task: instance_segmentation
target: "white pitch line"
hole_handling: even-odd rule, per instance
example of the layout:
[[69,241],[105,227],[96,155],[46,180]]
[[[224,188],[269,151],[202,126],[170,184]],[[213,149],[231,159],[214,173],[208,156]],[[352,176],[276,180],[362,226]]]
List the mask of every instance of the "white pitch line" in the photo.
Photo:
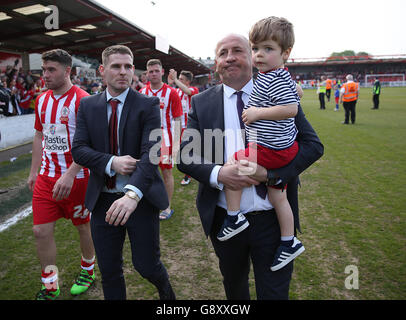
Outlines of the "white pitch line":
[[30,206],[7,220],[3,223],[0,224],[0,232],[4,231],[5,230],[11,226],[15,224],[19,221],[28,216],[32,211],[32,206]]

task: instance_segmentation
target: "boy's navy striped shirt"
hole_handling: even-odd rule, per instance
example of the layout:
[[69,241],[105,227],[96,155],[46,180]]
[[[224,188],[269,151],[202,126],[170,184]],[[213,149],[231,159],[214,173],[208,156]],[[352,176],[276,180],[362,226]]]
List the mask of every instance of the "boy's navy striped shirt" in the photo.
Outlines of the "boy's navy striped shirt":
[[[288,71],[284,69],[278,69],[265,73],[259,73],[254,85],[253,91],[250,96],[249,103],[243,108],[246,109],[251,106],[260,107],[270,107],[278,105],[299,104],[300,100],[296,90],[296,85]],[[294,122],[294,118],[280,120],[259,120],[250,124],[245,126],[248,142],[254,142],[267,148],[280,150],[288,148],[293,144],[297,134],[297,129]]]

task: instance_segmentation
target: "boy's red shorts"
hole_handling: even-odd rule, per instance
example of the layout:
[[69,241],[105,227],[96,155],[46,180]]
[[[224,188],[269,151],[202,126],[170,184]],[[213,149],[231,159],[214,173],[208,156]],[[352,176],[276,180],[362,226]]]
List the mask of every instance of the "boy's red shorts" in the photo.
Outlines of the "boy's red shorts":
[[52,190],[58,178],[53,178],[41,175],[38,175],[35,184],[32,203],[33,215],[33,221],[34,225],[43,224],[53,222],[61,218],[70,219],[75,226],[87,223],[90,221],[90,213],[85,207],[84,202],[87,188],[88,178],[76,179],[74,181],[69,197],[58,201],[52,198]]
[[[234,154],[235,160],[240,160],[244,159],[262,166],[267,169],[275,169],[280,168],[286,165],[292,161],[295,157],[298,151],[298,143],[295,141],[293,145],[287,149],[279,150],[270,149],[262,146],[255,143],[249,143],[247,148],[239,151]],[[279,187],[271,187],[274,188],[279,189]]]
[[268,169],[275,169],[280,168],[286,165],[292,161],[295,157],[298,151],[298,143],[295,141],[293,145],[287,149],[279,150],[270,149],[257,144],[251,142],[245,150],[240,150],[236,152],[234,156],[236,160],[240,160],[244,159],[249,161],[254,162]]

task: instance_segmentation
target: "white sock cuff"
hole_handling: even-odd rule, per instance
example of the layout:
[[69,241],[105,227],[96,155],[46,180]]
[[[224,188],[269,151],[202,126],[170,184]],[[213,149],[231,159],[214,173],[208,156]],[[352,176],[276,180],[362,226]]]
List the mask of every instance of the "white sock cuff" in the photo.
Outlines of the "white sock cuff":
[[281,241],[289,241],[293,240],[294,236],[293,235],[291,236],[281,236]]
[[82,255],[82,260],[85,262],[91,264],[89,263],[94,263],[95,259],[95,256],[93,256],[93,258],[89,260],[90,259],[85,259]]
[[47,284],[56,282],[58,280],[58,276],[57,273],[52,276],[46,277],[47,278],[42,277],[41,279],[44,284]]

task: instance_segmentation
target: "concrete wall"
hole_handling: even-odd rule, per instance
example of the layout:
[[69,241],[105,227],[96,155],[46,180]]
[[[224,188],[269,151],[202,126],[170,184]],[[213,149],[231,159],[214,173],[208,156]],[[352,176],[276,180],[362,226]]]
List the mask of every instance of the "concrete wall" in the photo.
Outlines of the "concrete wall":
[[0,118],[0,150],[30,142],[32,142],[34,134],[35,128],[34,130],[35,114],[30,114],[28,115],[24,115],[8,117],[4,117]]

